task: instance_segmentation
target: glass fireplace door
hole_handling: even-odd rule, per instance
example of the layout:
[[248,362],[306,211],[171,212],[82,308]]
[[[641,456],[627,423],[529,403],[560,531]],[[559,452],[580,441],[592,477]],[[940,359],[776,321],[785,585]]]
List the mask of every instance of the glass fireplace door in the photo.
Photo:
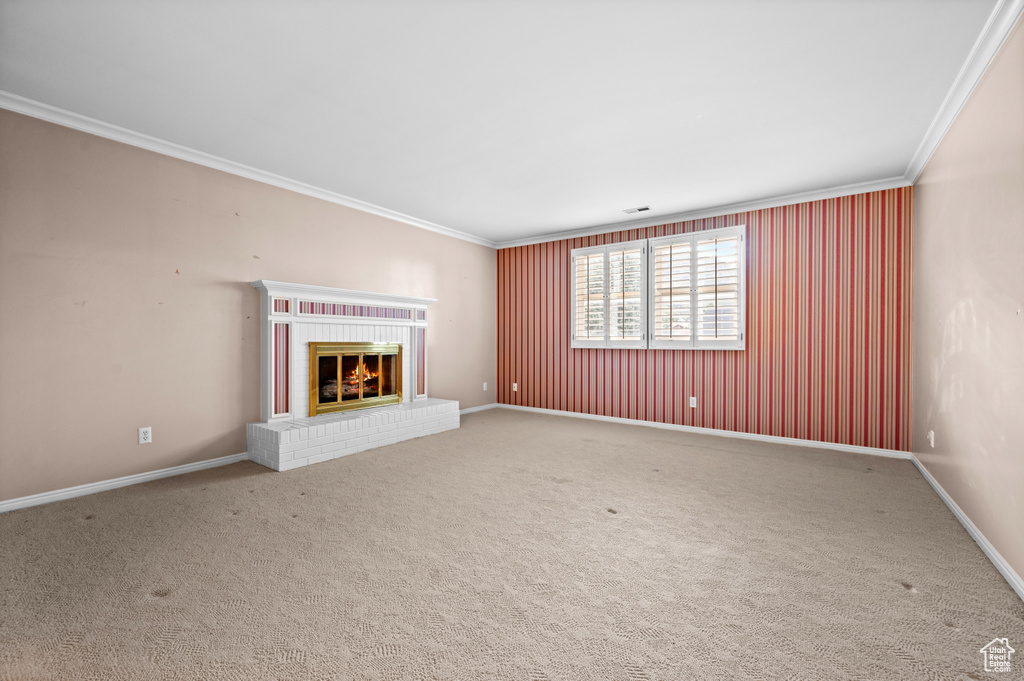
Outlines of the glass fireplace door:
[[346,343],[310,342],[309,346],[310,394],[309,416],[332,412],[402,402],[401,377],[401,345],[381,343]]

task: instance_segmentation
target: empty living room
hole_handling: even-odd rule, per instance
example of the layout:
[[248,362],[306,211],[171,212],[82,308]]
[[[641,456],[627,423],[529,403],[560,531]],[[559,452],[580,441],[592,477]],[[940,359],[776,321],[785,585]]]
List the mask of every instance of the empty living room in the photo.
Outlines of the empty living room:
[[0,681],[680,680],[971,680],[1024,677],[1024,0],[613,0],[487,1],[0,0]]

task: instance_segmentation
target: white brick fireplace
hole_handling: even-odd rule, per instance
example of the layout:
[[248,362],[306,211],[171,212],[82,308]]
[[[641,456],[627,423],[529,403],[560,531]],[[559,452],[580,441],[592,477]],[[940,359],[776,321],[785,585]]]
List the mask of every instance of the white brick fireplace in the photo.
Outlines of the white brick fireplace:
[[[260,280],[251,283],[261,294],[261,423],[248,424],[248,458],[278,471],[291,469],[383,445],[459,427],[459,402],[427,397],[427,353],[428,307],[436,300],[272,281]],[[402,344],[400,388],[402,397],[400,404],[309,416],[310,390],[309,346],[310,342],[393,343]]]

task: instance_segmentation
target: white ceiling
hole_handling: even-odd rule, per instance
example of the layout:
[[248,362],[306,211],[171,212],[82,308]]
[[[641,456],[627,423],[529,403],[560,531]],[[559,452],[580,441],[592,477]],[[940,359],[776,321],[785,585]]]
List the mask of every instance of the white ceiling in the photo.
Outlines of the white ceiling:
[[296,181],[348,202],[402,214],[410,221],[464,233],[490,245],[632,221],[622,209],[649,204],[644,222],[728,205],[845,187],[907,184],[908,170],[997,4],[994,0],[621,0],[383,0],[338,2],[269,0],[0,0],[0,91]]

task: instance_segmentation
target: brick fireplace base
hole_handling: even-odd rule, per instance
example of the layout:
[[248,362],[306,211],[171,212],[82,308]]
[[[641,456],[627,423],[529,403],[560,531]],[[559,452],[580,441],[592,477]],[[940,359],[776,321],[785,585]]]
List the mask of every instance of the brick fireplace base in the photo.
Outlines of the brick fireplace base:
[[248,423],[248,456],[250,460],[278,471],[288,470],[409,439],[458,428],[460,424],[459,402],[455,401],[431,398],[393,405],[304,418],[298,418],[265,423]]

